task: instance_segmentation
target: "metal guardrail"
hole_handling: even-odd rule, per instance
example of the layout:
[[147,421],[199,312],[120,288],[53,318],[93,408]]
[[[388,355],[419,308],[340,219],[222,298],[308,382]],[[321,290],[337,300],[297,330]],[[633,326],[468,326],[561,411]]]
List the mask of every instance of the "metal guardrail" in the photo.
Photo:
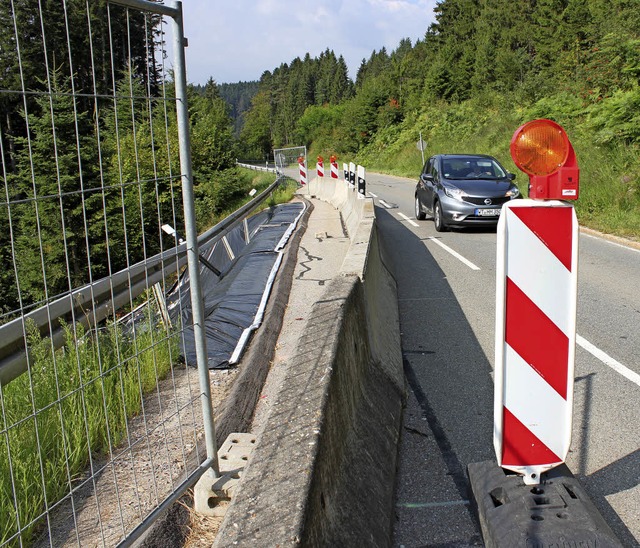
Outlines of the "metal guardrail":
[[[183,243],[111,276],[77,289],[58,299],[0,327],[0,385],[5,385],[27,370],[27,350],[25,350],[25,323],[32,321],[43,337],[50,337],[55,348],[59,348],[63,344],[65,335],[60,320],[68,323],[72,318],[86,327],[92,328],[122,307],[187,263],[187,243]],[[246,204],[198,237],[198,247],[214,243],[240,223],[265,201],[282,180],[281,175],[265,190]]]
[[259,171],[277,173],[277,171],[275,167],[269,167],[268,165],[264,166],[255,164],[251,164],[236,162],[236,165],[244,168]]

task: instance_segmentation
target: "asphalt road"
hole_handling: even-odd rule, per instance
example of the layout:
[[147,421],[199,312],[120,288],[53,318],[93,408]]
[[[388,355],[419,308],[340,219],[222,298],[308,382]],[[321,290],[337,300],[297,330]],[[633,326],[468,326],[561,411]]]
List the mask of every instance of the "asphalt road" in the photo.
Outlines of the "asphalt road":
[[[404,424],[396,509],[394,546],[482,546],[482,536],[469,505],[466,464],[495,459],[492,438],[496,235],[494,230],[457,230],[437,234],[431,220],[416,221],[413,212],[414,181],[368,173],[367,192],[374,197],[380,232],[397,280],[403,352],[410,395]],[[640,546],[640,288],[640,251],[583,233],[580,237],[576,369],[572,446],[566,463],[585,488],[607,522],[625,546]]]

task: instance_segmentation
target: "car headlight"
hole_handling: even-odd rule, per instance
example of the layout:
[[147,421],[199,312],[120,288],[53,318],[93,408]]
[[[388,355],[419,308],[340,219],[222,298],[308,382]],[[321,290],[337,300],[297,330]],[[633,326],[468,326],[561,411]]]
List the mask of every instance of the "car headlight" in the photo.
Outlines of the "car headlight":
[[517,187],[513,187],[506,192],[505,196],[510,198],[511,199],[517,198],[520,194],[520,192],[518,188]]
[[444,186],[444,191],[445,193],[448,197],[462,201],[466,195],[462,190],[456,187],[452,186]]

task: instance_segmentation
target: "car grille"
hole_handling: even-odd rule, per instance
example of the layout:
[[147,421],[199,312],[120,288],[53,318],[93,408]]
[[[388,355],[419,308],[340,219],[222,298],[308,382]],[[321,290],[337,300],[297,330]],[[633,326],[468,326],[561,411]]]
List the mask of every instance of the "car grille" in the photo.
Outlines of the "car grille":
[[485,204],[486,197],[475,197],[465,196],[464,199],[465,202],[471,203],[476,205],[489,206],[501,205],[509,201],[510,201],[510,197],[503,196],[499,197],[491,197],[491,204]]

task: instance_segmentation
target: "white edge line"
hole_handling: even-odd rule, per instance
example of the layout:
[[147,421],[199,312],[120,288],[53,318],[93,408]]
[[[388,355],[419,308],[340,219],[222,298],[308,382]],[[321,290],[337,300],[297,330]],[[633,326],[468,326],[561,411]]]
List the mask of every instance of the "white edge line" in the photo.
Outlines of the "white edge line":
[[381,199],[379,199],[379,203],[381,204],[385,207],[389,209],[391,208],[390,204]]
[[579,235],[594,239],[595,239],[603,242],[620,248],[638,253],[640,253],[640,249],[621,243],[596,235],[588,233],[582,230],[581,230]]
[[419,227],[419,225],[403,213],[399,212],[398,215],[410,224],[415,227]]
[[640,375],[631,370],[595,346],[579,335],[576,335],[576,343],[585,350],[614,370],[638,386],[640,386]]
[[369,192],[369,195],[372,197],[377,198],[379,197],[375,194],[371,192]]
[[479,267],[443,243],[436,238],[432,237],[428,237],[427,239],[435,243],[441,247],[463,263],[470,268],[477,271],[481,268]]

